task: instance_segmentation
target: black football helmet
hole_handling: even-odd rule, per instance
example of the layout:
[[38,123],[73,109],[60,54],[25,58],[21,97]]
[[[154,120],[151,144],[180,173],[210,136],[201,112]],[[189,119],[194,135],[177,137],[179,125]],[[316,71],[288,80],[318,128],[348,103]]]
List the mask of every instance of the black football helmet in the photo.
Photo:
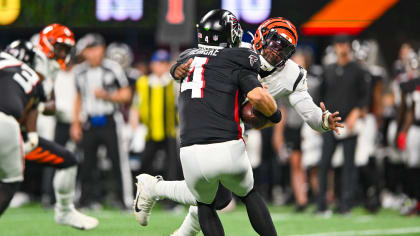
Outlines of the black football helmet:
[[32,68],[34,68],[35,62],[35,56],[36,54],[34,46],[31,42],[27,41],[20,40],[16,40],[14,41],[8,45],[4,51],[17,59],[23,62]]
[[238,20],[234,14],[227,10],[220,9],[212,10],[202,17],[200,21],[196,26],[198,35],[198,43],[202,45],[212,46],[231,47],[238,47],[242,40],[243,31]]

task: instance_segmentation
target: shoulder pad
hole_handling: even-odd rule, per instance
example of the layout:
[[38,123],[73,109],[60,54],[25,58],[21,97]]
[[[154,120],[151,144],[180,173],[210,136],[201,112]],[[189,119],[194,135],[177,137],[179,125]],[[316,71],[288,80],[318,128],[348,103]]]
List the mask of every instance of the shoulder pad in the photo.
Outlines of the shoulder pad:
[[258,73],[260,69],[261,64],[258,56],[252,49],[248,48],[227,48],[223,50],[222,51],[222,55],[224,54],[227,58],[227,60],[229,60],[236,64],[237,64],[246,69],[252,70]]
[[252,44],[247,42],[241,42],[239,46],[239,47],[243,48],[247,48],[252,49]]
[[178,62],[183,63],[189,59],[194,53],[195,52],[197,51],[197,48],[189,48],[184,51],[179,55]]
[[306,88],[306,75],[307,73],[305,69],[293,61],[289,59],[290,60],[287,60],[282,71],[285,74],[289,81],[292,89],[292,91],[301,90]]

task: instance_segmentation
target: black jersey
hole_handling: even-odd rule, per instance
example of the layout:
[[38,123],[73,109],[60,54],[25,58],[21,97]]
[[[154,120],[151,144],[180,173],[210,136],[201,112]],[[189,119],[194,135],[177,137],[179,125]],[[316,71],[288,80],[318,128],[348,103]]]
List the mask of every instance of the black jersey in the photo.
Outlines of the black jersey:
[[256,87],[262,87],[257,78],[260,66],[260,62],[257,55],[251,50],[244,48],[233,48],[219,49],[207,48],[199,48],[189,49],[181,54],[180,59],[177,64],[185,62],[193,58],[190,70],[189,76],[181,81],[179,101],[180,135],[182,147],[197,144],[203,144],[223,142],[242,138],[242,130],[239,121],[240,107],[247,93]]
[[6,53],[2,52],[0,55],[0,111],[13,117],[18,120],[22,117],[24,110],[31,98],[39,98],[43,93],[42,87],[39,82],[40,80],[39,76],[29,66]]

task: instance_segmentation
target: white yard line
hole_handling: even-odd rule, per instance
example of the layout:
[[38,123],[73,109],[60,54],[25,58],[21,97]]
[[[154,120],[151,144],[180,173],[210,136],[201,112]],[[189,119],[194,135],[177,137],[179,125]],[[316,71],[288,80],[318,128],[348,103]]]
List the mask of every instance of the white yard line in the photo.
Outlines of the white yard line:
[[299,234],[289,235],[292,236],[354,236],[375,235],[396,235],[412,233],[420,233],[420,227],[411,227],[407,228],[403,228],[385,229],[378,229],[366,230],[354,231],[332,232],[317,233],[311,234]]

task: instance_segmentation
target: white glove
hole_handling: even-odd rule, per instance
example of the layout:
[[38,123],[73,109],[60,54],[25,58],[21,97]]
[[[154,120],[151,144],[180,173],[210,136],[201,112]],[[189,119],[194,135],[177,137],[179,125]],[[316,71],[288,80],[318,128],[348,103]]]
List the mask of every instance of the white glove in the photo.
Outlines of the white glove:
[[25,155],[26,155],[36,148],[38,146],[39,140],[38,134],[35,132],[29,132],[27,135],[28,140],[23,144],[23,147]]

